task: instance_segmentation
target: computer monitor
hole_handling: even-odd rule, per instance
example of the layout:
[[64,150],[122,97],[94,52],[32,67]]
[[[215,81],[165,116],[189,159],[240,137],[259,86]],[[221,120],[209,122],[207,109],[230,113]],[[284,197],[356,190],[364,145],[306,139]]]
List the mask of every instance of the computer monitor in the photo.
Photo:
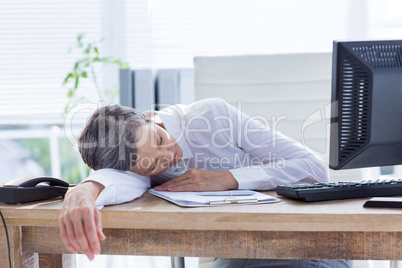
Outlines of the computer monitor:
[[334,41],[333,48],[331,121],[330,132],[330,153],[329,166],[333,169],[345,169],[402,164],[402,40],[384,40],[382,41]]

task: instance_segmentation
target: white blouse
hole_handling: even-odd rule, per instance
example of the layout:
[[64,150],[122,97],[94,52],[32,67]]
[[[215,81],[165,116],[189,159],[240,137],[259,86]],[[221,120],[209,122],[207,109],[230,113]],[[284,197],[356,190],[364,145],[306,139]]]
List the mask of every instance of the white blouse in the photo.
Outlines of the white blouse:
[[300,143],[263,124],[233,107],[221,99],[206,99],[187,105],[178,105],[170,106],[158,112],[167,132],[175,138],[183,152],[183,158],[177,165],[156,176],[148,177],[141,176],[129,171],[120,171],[112,169],[101,169],[94,172],[84,181],[94,181],[106,186],[98,197],[96,205],[110,205],[130,201],[141,196],[151,185],[159,185],[193,168],[215,171],[230,171],[239,184],[239,189],[270,190],[281,184],[322,181],[328,181],[329,173],[326,164],[311,153],[304,149]]

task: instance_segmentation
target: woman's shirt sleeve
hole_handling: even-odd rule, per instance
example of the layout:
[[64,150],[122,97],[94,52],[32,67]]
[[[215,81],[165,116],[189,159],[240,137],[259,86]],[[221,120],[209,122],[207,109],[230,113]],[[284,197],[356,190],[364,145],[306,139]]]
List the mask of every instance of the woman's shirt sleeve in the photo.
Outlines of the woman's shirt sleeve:
[[89,177],[82,182],[93,181],[101,184],[105,187],[99,195],[96,201],[96,205],[100,206],[118,204],[131,201],[141,196],[151,185],[150,181],[150,177],[146,176],[141,176],[132,172],[128,171],[121,171],[114,169],[100,169],[91,173]]
[[[233,134],[232,141],[234,145],[248,153],[253,159],[250,166],[237,168],[229,170],[237,181],[240,189],[270,190],[282,184],[324,181],[329,181],[329,173],[327,165],[315,155],[304,148],[301,143],[290,138],[256,120],[223,101],[219,104],[224,106],[228,117],[232,119],[234,129]],[[225,112],[222,109],[220,113]]]

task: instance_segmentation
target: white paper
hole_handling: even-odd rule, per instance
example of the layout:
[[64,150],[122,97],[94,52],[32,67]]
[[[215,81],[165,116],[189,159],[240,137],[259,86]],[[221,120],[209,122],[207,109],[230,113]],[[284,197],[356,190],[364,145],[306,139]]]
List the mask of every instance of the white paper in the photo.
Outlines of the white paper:
[[[281,199],[274,197],[261,193],[257,192],[253,195],[241,196],[232,196],[228,195],[216,196],[202,196],[198,194],[201,192],[179,192],[159,191],[154,190],[156,189],[151,189],[147,191],[154,195],[172,202],[178,205],[183,206],[188,206],[192,207],[197,206],[212,206],[208,203],[211,201],[236,200],[249,200],[257,199],[258,202],[254,204],[262,203],[279,202]],[[251,203],[241,203],[244,204],[253,204]],[[234,191],[227,191],[229,192],[235,192]],[[223,205],[228,205],[226,204],[220,204]]]

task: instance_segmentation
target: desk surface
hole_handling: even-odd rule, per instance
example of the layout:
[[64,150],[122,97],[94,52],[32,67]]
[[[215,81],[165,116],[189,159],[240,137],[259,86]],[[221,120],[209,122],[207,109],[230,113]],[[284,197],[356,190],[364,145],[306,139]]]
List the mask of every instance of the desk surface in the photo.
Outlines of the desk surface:
[[[284,198],[279,203],[252,205],[243,205],[211,207],[187,208],[180,207],[169,202],[146,193],[140,198],[128,203],[105,207],[102,211],[102,222],[104,228],[126,228],[176,230],[237,230],[260,231],[382,231],[402,231],[402,209],[384,208],[364,208],[363,204],[369,198],[306,203]],[[58,226],[58,218],[62,204],[62,200],[54,200],[16,205],[0,204],[0,208],[6,218],[9,225],[33,226]],[[267,191],[266,194],[277,196],[275,192]]]
[[[283,198],[281,202],[269,204],[190,208],[182,208],[149,194],[144,194],[141,198],[129,203],[105,207],[102,211],[102,222],[107,239],[102,243],[102,254],[116,254],[174,256],[229,257],[260,258],[347,259],[402,259],[402,210],[387,208],[364,208],[363,204],[368,198],[306,203]],[[58,219],[61,206],[60,200],[16,205],[0,204],[0,209],[6,218],[7,224],[11,226],[22,226],[22,248],[24,252],[67,253],[59,238]],[[274,192],[265,193],[276,196]]]

